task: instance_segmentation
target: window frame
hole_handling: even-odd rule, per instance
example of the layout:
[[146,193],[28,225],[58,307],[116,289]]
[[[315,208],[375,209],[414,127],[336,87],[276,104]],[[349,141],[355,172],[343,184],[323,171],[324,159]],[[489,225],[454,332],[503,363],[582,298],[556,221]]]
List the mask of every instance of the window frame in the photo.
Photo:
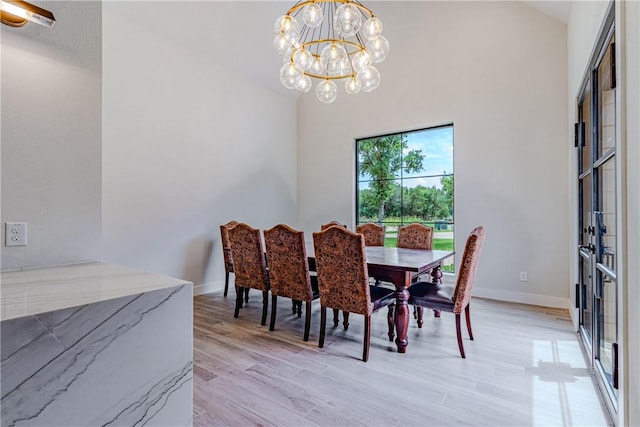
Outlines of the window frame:
[[[415,129],[356,138],[354,142],[355,150],[355,222],[356,226],[370,221],[362,221],[361,212],[361,203],[360,198],[361,184],[376,181],[370,177],[366,179],[361,177],[360,168],[361,159],[360,150],[360,143],[361,141],[398,135],[405,135],[439,130],[447,128],[451,128],[451,148],[453,153],[455,145],[455,129],[453,121],[448,123]],[[454,181],[453,200],[455,200],[455,157],[452,153],[451,166],[453,170],[449,173],[432,174],[425,171],[425,175],[417,175],[413,174],[409,177],[404,176],[405,172],[401,167],[398,177],[391,179],[395,182],[399,183],[400,187],[404,188],[404,183],[416,179],[427,178],[440,178],[448,176],[454,177]],[[415,221],[406,221],[407,216],[404,212],[404,207],[403,192],[401,192],[400,197],[401,214],[399,220],[388,222],[383,219],[382,225],[388,226],[401,226]],[[455,202],[452,201],[451,221],[446,223],[451,226],[451,231],[455,232]],[[440,222],[440,220],[434,219],[423,222],[431,222],[435,221]]]

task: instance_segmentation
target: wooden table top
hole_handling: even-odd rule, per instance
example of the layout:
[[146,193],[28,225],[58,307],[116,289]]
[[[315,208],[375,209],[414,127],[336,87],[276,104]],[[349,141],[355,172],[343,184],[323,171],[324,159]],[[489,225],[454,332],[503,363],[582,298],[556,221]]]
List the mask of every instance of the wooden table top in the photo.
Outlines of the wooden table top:
[[[415,272],[420,272],[439,264],[445,259],[454,255],[456,251],[428,250],[411,249],[392,247],[378,247],[368,246],[366,249],[366,259],[369,266],[373,265]],[[312,242],[306,242],[307,257],[314,260],[315,258],[314,248]]]

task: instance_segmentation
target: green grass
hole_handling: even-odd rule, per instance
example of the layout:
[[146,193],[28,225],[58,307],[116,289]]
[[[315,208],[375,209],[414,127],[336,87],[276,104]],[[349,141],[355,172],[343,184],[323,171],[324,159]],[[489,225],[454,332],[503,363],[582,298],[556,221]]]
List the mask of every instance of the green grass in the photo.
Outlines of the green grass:
[[[433,228],[435,233],[449,232],[453,231],[452,229],[453,225],[449,225],[449,229],[443,230],[435,230],[435,221],[431,220],[425,221],[419,218],[404,218],[404,225],[416,222]],[[370,222],[378,223],[376,218],[360,218],[358,223],[362,224]],[[400,218],[390,217],[386,217],[388,218],[384,218],[384,221],[389,222],[395,222],[400,223]],[[393,226],[387,225],[387,229]]]
[[[437,239],[437,238],[433,240],[433,250],[445,250],[454,251],[454,239]],[[385,240],[385,247],[395,247],[397,242],[397,238],[393,237],[391,238],[387,237]]]

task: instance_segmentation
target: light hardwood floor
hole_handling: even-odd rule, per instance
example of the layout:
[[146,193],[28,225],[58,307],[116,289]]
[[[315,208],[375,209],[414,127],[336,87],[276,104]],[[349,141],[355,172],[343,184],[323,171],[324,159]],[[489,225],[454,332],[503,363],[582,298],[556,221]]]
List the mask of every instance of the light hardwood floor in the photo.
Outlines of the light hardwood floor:
[[325,348],[318,349],[319,303],[314,301],[310,341],[303,343],[304,312],[301,318],[292,315],[290,300],[279,299],[276,331],[260,325],[261,295],[253,290],[248,306],[242,309],[238,319],[233,319],[234,293],[232,288],[227,299],[219,292],[196,296],[194,300],[194,426],[438,426],[453,425],[476,426],[610,426],[567,311],[477,299],[472,300],[471,313],[475,341],[464,340],[467,360],[460,358],[457,348],[453,315],[444,312],[439,320],[425,311],[425,325],[419,330],[413,318],[409,330],[409,346],[406,354],[399,354],[387,337],[386,309],[372,315],[372,336],[369,363],[362,363],[363,317],[351,314],[349,329],[333,328],[329,318]]

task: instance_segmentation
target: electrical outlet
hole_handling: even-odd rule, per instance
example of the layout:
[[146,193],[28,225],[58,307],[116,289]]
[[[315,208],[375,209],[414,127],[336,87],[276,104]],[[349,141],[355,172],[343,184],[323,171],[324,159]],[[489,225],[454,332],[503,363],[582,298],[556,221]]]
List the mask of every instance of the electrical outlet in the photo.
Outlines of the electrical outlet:
[[5,246],[23,246],[27,245],[27,222],[5,222]]
[[528,280],[528,276],[527,272],[520,272],[520,281],[525,282],[529,281]]

